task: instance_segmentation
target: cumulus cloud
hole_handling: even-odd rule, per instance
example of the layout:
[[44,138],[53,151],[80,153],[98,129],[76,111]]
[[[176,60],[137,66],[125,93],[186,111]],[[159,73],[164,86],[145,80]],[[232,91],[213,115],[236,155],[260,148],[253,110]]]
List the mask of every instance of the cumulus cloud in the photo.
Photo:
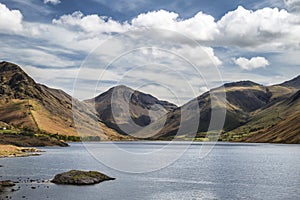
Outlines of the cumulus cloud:
[[290,13],[285,10],[280,10],[277,8],[265,8],[254,11],[246,9],[240,6],[236,10],[229,12],[222,17],[217,23],[218,23],[219,32],[221,33],[217,39],[220,44],[224,44],[230,46],[257,48],[262,47],[264,50],[269,49],[288,48],[293,46],[299,48],[298,44],[295,42],[295,38],[298,42],[300,39],[300,27],[298,17]]
[[216,24],[213,17],[209,15],[205,14],[201,12],[198,13],[194,16],[190,18],[185,20],[181,19],[177,13],[171,12],[164,10],[159,10],[141,14],[139,15],[131,21],[131,25],[136,28],[146,27],[150,27],[166,29],[178,32],[197,40],[212,40],[214,35],[218,32]]
[[206,41],[208,40],[212,40],[214,35],[218,33],[217,27],[213,17],[205,14],[201,12],[197,13],[194,17],[184,20],[181,19],[177,13],[171,12],[164,10],[160,10],[141,14],[134,18],[129,22],[126,21],[122,23],[114,20],[106,16],[92,15],[85,15],[79,11],[77,11],[71,14],[62,16],[58,19],[52,20],[53,24],[64,26],[70,28],[77,28],[88,33],[92,33],[96,34],[103,33],[121,33],[130,30],[135,30],[143,28],[156,28],[165,29],[177,32],[185,35],[193,39]]
[[240,57],[234,60],[235,64],[242,68],[243,69],[247,70],[251,70],[259,68],[263,68],[269,65],[269,61],[265,58],[263,57],[252,57],[251,59],[243,58],[245,57]]
[[14,33],[22,31],[23,27],[22,23],[23,17],[23,16],[19,10],[10,10],[10,9],[6,7],[6,5],[0,3],[0,32],[5,33]]
[[104,33],[119,33],[123,32],[127,30],[129,25],[125,22],[122,24],[108,17],[104,16],[99,16],[94,14],[85,16],[82,12],[78,11],[77,11],[69,15],[64,15],[59,18],[60,19],[56,19],[52,20],[53,24],[60,25],[71,28],[73,27],[88,33],[93,33],[97,34]]
[[[116,21],[109,17],[96,15],[85,15],[78,11],[68,15],[64,15],[57,19],[53,19],[53,24],[62,26],[71,29],[88,33],[93,36],[102,36],[98,34],[104,33],[108,34],[115,33],[122,33],[129,30],[136,30],[144,28],[159,28],[173,31],[184,35],[192,39],[210,46],[231,46],[251,49],[267,49],[272,50],[290,48],[300,48],[298,43],[294,42],[300,40],[300,25],[298,16],[283,9],[273,8],[265,8],[254,11],[248,10],[241,6],[236,9],[225,14],[221,19],[217,21],[210,15],[199,12],[191,18],[185,19],[180,18],[179,14],[163,10],[153,11],[141,14],[135,17],[130,21],[120,22]],[[167,36],[172,39],[172,34]],[[162,33],[160,37],[165,37]],[[174,41],[178,38],[173,37]]]
[[49,3],[55,5],[59,4],[62,2],[59,0],[44,0],[44,1],[45,4]]

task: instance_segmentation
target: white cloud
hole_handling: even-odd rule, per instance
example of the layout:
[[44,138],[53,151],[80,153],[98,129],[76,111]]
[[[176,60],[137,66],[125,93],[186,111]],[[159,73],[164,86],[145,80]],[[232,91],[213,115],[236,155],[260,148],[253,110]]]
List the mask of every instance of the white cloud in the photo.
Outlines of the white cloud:
[[185,20],[181,19],[177,13],[171,12],[164,10],[159,10],[141,14],[139,15],[131,21],[132,26],[136,28],[147,27],[151,27],[171,30],[185,35],[197,40],[212,40],[214,35],[218,32],[216,24],[213,17],[204,13],[200,12],[191,18]]
[[205,14],[201,12],[197,13],[194,17],[184,20],[181,19],[177,13],[171,12],[164,10],[160,10],[141,14],[134,18],[129,22],[126,21],[122,23],[105,16],[91,15],[84,15],[79,10],[69,15],[63,15],[58,19],[53,19],[53,24],[64,26],[68,28],[76,28],[82,31],[89,33],[95,33],[92,35],[96,35],[100,33],[121,33],[130,30],[135,30],[143,28],[154,28],[165,29],[177,32],[185,35],[193,39],[204,41],[212,40],[214,35],[218,33],[217,26],[215,22],[213,17]]
[[22,23],[23,17],[20,11],[18,10],[10,10],[10,9],[6,7],[6,5],[0,3],[0,32],[5,33],[14,33],[22,31],[23,27]]
[[53,20],[53,24],[60,25],[71,28],[78,28],[83,31],[89,33],[99,34],[102,33],[120,33],[126,31],[128,28],[128,24],[125,22],[122,24],[108,17],[104,16],[99,16],[94,14],[85,16],[79,11],[77,11],[70,15],[64,15],[59,18],[60,19],[55,19]]
[[294,47],[295,48],[299,48],[299,44],[295,43],[295,41],[300,41],[300,26],[298,17],[284,10],[280,10],[277,8],[265,8],[254,11],[248,10],[240,6],[235,10],[227,13],[217,22],[220,34],[216,40],[217,45],[236,46],[246,48],[270,50],[273,49],[281,49]]
[[227,13],[217,22],[212,16],[199,12],[193,17],[186,19],[182,19],[177,13],[164,10],[153,11],[141,14],[133,18],[131,21],[119,22],[105,16],[91,15],[84,15],[78,11],[68,15],[64,15],[57,19],[53,19],[53,24],[61,26],[76,32],[80,31],[84,32],[86,37],[101,37],[105,34],[118,33],[122,33],[131,30],[139,30],[145,28],[156,28],[174,31],[174,35],[168,35],[160,34],[158,37],[177,40],[176,34],[183,34],[189,38],[205,44],[205,45],[247,48],[250,50],[266,49],[271,50],[294,48],[300,48],[300,45],[294,41],[300,41],[300,25],[299,18],[296,14],[290,13],[283,9],[273,8],[265,8],[254,11],[245,9],[241,5],[237,9]]
[[240,57],[234,60],[235,64],[239,66],[243,69],[247,70],[251,70],[259,68],[263,68],[269,65],[269,61],[266,58],[262,57],[252,57],[251,59],[243,58],[245,57]]
[[[171,34],[167,35],[161,34],[156,36],[165,40],[166,38],[181,43],[177,39],[176,32],[187,36],[190,38],[200,42],[205,46],[224,47],[236,47],[254,51],[265,50],[276,51],[294,48],[299,50],[300,44],[294,41],[300,41],[300,24],[298,16],[285,10],[280,10],[277,8],[265,8],[254,11],[248,10],[240,6],[236,10],[228,12],[218,22],[211,16],[200,12],[188,19],[183,19],[176,13],[163,10],[149,12],[140,14],[128,22],[119,22],[109,17],[96,15],[84,15],[78,11],[68,15],[64,15],[52,21],[52,25],[28,22],[22,22],[22,14],[17,10],[9,10],[4,4],[0,4],[0,20],[0,32],[14,32],[23,36],[39,38],[49,40],[50,43],[71,46],[76,46],[81,49],[86,49],[91,47],[96,42],[90,42],[97,40],[103,41],[107,36],[113,33],[122,33],[131,30],[138,30],[147,27],[152,27],[165,29],[174,31],[174,35]],[[295,2],[293,0],[286,3]],[[62,38],[66,39],[63,42]]]
[[62,2],[59,0],[44,0],[44,1],[45,4],[49,3],[55,5],[59,4]]

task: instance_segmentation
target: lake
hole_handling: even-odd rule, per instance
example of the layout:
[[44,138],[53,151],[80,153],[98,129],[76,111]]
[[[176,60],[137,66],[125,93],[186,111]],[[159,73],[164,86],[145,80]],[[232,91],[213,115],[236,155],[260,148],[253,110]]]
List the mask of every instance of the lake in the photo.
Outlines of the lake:
[[[1,179],[22,180],[17,186],[21,189],[15,192],[4,194],[15,199],[27,199],[80,200],[84,199],[91,200],[101,199],[106,200],[153,200],[172,200],[185,199],[189,200],[208,199],[286,199],[300,199],[300,145],[262,144],[217,143],[206,157],[200,158],[199,153],[202,143],[193,143],[181,157],[170,165],[153,172],[135,174],[119,171],[103,164],[92,155],[102,154],[109,155],[112,146],[105,143],[71,143],[69,148],[53,147],[40,148],[45,151],[41,156],[20,158],[8,158],[0,159],[0,173]],[[72,169],[89,170],[96,170],[115,178],[117,180],[104,182],[93,186],[76,186],[56,185],[48,182],[44,183],[26,183],[27,178],[34,180],[51,180],[55,175]],[[146,154],[155,150],[164,148],[167,142],[120,142],[115,144],[121,149],[130,152],[142,152]],[[113,154],[111,158],[118,161],[118,165],[121,170],[123,165],[127,167],[129,159]],[[141,160],[134,162],[142,168],[151,165],[150,161]],[[160,156],[160,151],[157,151],[158,161],[171,156],[164,153]],[[172,144],[172,149],[180,149],[184,142]],[[176,151],[169,151],[168,154],[179,153]]]

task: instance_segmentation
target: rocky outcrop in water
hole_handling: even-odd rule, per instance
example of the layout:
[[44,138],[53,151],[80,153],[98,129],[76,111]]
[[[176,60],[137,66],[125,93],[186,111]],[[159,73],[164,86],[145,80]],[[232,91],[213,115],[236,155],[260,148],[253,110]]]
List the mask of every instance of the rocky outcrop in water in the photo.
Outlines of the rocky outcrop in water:
[[5,181],[0,181],[0,187],[11,187],[15,186],[15,183],[9,180],[3,180]]
[[99,172],[93,171],[87,171],[71,170],[71,171],[63,173],[56,175],[52,181],[51,182],[58,184],[80,185],[90,185],[99,183],[105,181],[112,180],[116,179],[108,176]]

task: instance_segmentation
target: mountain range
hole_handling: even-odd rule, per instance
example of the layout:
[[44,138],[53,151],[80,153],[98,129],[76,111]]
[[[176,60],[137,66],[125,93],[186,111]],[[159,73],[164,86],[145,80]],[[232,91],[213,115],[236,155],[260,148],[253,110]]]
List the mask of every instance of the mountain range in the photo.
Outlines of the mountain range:
[[[70,136],[81,136],[92,137],[96,136],[102,140],[124,140],[147,139],[159,140],[182,139],[192,139],[207,140],[207,131],[214,128],[211,122],[212,116],[217,117],[224,115],[224,125],[219,140],[226,141],[253,142],[296,143],[300,143],[300,76],[278,85],[266,86],[249,81],[243,81],[228,83],[204,93],[179,107],[169,102],[160,100],[150,94],[146,94],[123,85],[114,87],[94,98],[82,101],[77,100],[61,90],[53,89],[41,84],[37,83],[18,66],[8,62],[0,62],[0,123],[19,130],[25,129],[43,133]],[[226,95],[226,99],[218,98],[224,91]],[[197,122],[196,128],[190,124]],[[215,124],[216,129],[221,125]],[[194,131],[197,135],[191,135]]]

